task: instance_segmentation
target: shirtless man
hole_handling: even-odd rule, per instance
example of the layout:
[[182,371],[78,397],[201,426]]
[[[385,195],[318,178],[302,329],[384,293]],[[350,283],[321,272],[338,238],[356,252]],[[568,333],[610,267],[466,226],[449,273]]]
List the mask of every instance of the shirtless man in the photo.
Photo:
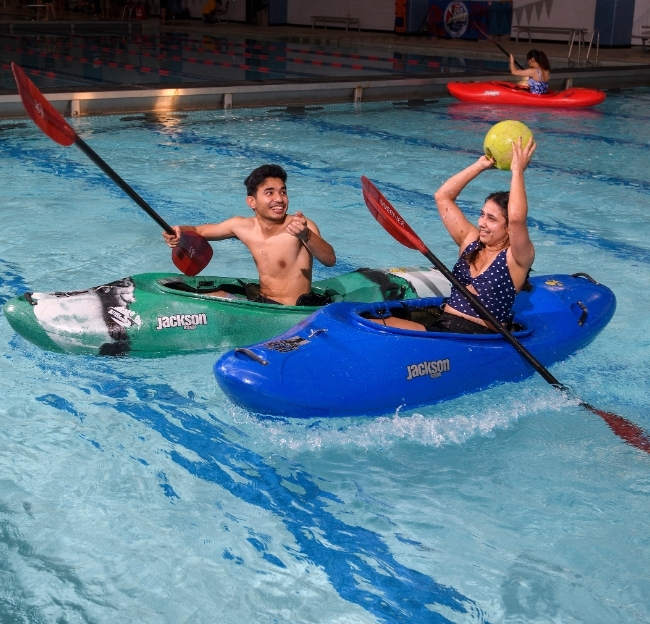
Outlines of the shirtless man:
[[[163,237],[170,247],[177,246],[181,231],[195,231],[207,239],[217,241],[235,237],[246,245],[254,260],[259,274],[260,294],[255,301],[288,305],[319,305],[312,302],[315,296],[311,291],[313,259],[315,258],[325,266],[333,266],[337,259],[331,245],[322,238],[316,225],[299,211],[292,215],[287,214],[289,202],[286,187],[286,172],[278,165],[263,165],[252,172],[244,182],[247,188],[246,204],[256,213],[251,217],[234,217],[220,223],[195,226],[174,226],[175,236],[163,232]],[[218,290],[214,296],[228,296]]]

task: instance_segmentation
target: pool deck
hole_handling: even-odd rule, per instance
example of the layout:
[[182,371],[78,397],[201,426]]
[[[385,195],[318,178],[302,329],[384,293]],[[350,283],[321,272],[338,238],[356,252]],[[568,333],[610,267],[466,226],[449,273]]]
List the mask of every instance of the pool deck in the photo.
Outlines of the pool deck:
[[[106,85],[42,89],[49,99],[62,114],[72,116],[271,106],[294,106],[329,103],[433,99],[447,96],[446,84],[451,81],[513,80],[508,73],[441,72],[429,74],[405,74],[278,79],[259,81],[228,81],[170,84]],[[246,38],[340,49],[347,47],[381,49],[388,53],[431,55],[478,59],[504,60],[504,55],[492,42],[455,39],[437,39],[424,36],[402,36],[391,33],[350,31],[291,26],[259,27],[237,23],[203,24],[195,19],[161,26],[158,19],[105,22],[75,19],[69,12],[61,22],[28,21],[18,16],[16,9],[0,8],[0,34],[24,33],[26,29],[58,29],[57,35],[68,28],[70,33],[97,32],[110,25],[116,32],[154,35],[175,33],[183,35]],[[589,63],[585,63],[586,49],[582,49],[580,65],[574,49],[573,62],[567,65],[567,43],[516,42],[502,36],[499,43],[521,61],[532,46],[544,49],[555,68],[552,74],[551,88],[560,90],[570,86],[613,89],[650,85],[650,50],[643,51],[640,45],[624,49],[601,48],[595,65],[595,50],[591,50]],[[0,95],[0,119],[20,118],[26,115],[16,91],[1,90]]]

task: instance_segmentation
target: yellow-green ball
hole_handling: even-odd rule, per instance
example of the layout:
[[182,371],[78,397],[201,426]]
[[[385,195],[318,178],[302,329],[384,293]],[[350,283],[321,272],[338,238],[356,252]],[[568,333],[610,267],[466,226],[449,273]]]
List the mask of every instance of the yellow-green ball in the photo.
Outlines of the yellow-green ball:
[[512,120],[506,120],[496,124],[487,132],[484,142],[484,153],[490,158],[494,159],[496,168],[509,171],[513,155],[512,150],[512,143],[522,136],[522,146],[525,146],[533,135],[529,128],[524,124],[520,122]]

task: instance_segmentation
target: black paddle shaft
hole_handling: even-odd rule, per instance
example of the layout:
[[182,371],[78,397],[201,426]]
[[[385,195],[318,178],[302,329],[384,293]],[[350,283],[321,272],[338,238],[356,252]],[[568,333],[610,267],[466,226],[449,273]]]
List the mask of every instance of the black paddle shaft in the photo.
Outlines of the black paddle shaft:
[[175,235],[174,231],[168,223],[133,189],[88,145],[77,135],[75,138],[75,143],[80,150],[109,177],[154,220],[170,235]]
[[552,385],[564,391],[569,390],[562,384],[510,333],[495,317],[475,295],[469,291],[447,267],[427,248],[424,255],[469,301],[485,320],[489,321],[493,326],[547,382]]
[[[510,57],[510,55],[500,44],[495,41],[486,33],[480,28],[476,22],[473,23],[479,31],[490,41],[496,45],[506,56]],[[515,59],[515,64],[518,69],[525,69],[518,63]]]
[[[424,255],[470,302],[481,314],[485,319],[490,321],[499,332],[540,375],[548,383],[569,396],[573,396],[570,389],[559,381],[504,327],[473,293],[468,290],[456,277],[429,249],[425,247]],[[578,399],[580,406],[603,419],[613,432],[629,445],[650,454],[650,437],[643,429],[631,422],[613,413],[598,409],[583,400]]]

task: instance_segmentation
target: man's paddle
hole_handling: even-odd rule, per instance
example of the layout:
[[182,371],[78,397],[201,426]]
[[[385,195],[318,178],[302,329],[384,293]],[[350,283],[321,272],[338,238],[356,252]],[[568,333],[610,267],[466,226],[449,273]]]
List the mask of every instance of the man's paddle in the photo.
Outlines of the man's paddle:
[[[94,163],[169,234],[175,235],[174,230],[103,160],[80,138],[74,130],[53,107],[17,64],[12,63],[12,69],[24,107],[31,118],[46,135],[59,144],[67,147],[74,143]],[[172,261],[179,270],[190,277],[196,275],[207,266],[213,256],[213,249],[205,238],[194,232],[182,232],[178,245],[172,250]]]
[[[489,35],[482,30],[478,24],[474,21],[473,23],[479,32],[484,35],[487,39],[493,43],[509,58],[510,54],[498,43],[492,39]],[[515,59],[515,64],[518,69],[525,69],[518,63]]]
[[[547,382],[562,391],[572,396],[569,389],[558,381],[494,316],[473,293],[468,290],[458,279],[430,250],[369,179],[362,175],[363,197],[370,212],[385,230],[399,242],[408,248],[420,251],[470,302],[484,320],[489,321],[492,325]],[[603,419],[614,433],[627,443],[643,451],[650,453],[650,436],[638,426],[615,414],[598,409],[579,399],[580,405]]]

